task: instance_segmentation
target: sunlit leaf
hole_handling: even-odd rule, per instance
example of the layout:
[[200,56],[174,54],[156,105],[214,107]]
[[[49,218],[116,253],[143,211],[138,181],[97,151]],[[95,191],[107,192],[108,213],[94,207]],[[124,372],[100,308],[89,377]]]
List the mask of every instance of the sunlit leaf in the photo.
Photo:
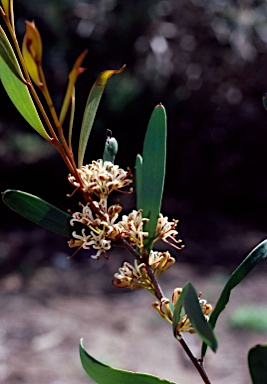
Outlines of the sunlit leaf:
[[143,154],[142,177],[142,194],[141,202],[142,200],[143,217],[149,218],[149,222],[145,226],[145,231],[148,231],[149,235],[145,240],[145,247],[148,255],[152,247],[155,231],[157,224],[160,211],[165,177],[166,153],[166,137],[167,133],[166,126],[166,114],[165,109],[162,104],[158,104],[154,109],[149,122],[144,142]]
[[0,78],[5,89],[8,95],[15,106],[28,123],[42,136],[47,140],[49,140],[49,135],[47,134],[39,116],[27,87],[20,79],[23,79],[23,75],[21,71],[17,60],[13,50],[6,37],[4,31],[0,29],[1,46],[0,67]]
[[[224,287],[222,292],[210,317],[209,323],[214,330],[215,325],[220,314],[225,308],[230,298],[231,290],[239,284],[246,276],[260,261],[264,260],[267,256],[267,240],[264,241],[254,248],[238,267],[236,269],[232,274]],[[203,343],[202,348],[202,357],[205,357],[207,347],[205,343]]]
[[5,16],[10,23],[12,28],[14,29],[14,19],[13,4],[13,0],[1,0],[2,6],[5,13]]
[[107,70],[101,73],[96,80],[90,92],[85,109],[83,119],[80,135],[78,153],[78,168],[82,168],[85,153],[88,141],[93,124],[98,107],[105,87],[109,79],[112,75],[121,73],[125,67],[125,65],[118,70]]
[[38,87],[42,87],[42,82],[39,73],[39,68],[42,62],[42,42],[40,34],[33,21],[31,22],[27,21],[25,22],[26,28],[26,33],[25,33],[22,45],[22,52],[26,66],[31,77],[34,82]]
[[85,69],[80,67],[87,53],[87,50],[85,50],[79,56],[76,60],[72,69],[70,73],[69,74],[69,80],[66,93],[64,99],[61,110],[59,120],[61,124],[62,125],[64,121],[70,104],[74,93],[74,86],[78,77]]
[[10,0],[1,0],[2,6],[8,18],[10,19]]
[[139,153],[136,157],[135,170],[136,192],[137,202],[137,210],[142,209],[143,206],[142,201],[142,170],[143,160],[141,155]]
[[2,27],[0,25],[0,56],[5,62],[15,76],[23,81],[24,79],[17,60],[12,47]]
[[69,124],[68,141],[69,147],[72,152],[72,135],[74,119],[75,109],[75,87],[73,87],[73,90],[70,105],[70,115]]
[[[191,324],[200,338],[215,352],[218,347],[218,342],[212,328],[206,320],[204,316],[199,302],[198,295],[192,283],[188,282],[184,287],[175,307],[173,319],[173,329],[174,335],[176,338],[177,328],[185,313],[188,316]],[[184,311],[182,311],[182,307],[184,307]]]
[[258,345],[250,349],[248,356],[248,362],[250,373],[252,379],[252,383],[255,384],[263,384],[267,383],[267,344],[263,345]]
[[70,226],[70,220],[72,216],[65,212],[52,205],[41,199],[35,196],[21,191],[13,190],[8,190],[3,193],[2,198],[5,204],[10,207],[10,208],[24,217],[52,231],[60,234],[67,237],[71,237],[72,235],[73,227]]
[[113,368],[102,363],[98,361],[88,354],[88,353],[84,348],[82,338],[80,344],[80,356],[83,367],[86,372],[90,378],[99,384],[176,384],[166,380],[162,380],[157,377],[142,373],[137,373]]

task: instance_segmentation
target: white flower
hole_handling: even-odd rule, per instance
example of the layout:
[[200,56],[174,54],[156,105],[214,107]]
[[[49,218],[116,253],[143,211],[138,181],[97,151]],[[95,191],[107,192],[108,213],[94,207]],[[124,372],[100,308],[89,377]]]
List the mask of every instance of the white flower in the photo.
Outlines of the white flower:
[[[179,247],[178,245],[173,244],[174,241],[174,243],[178,244],[182,242],[182,241],[175,238],[178,233],[175,228],[176,228],[178,221],[179,220],[172,220],[170,223],[167,216],[163,217],[163,216],[160,212],[157,225],[155,233],[155,237],[154,242],[161,240],[165,242],[175,248],[179,250],[183,248],[183,246]],[[173,241],[173,242],[170,242],[169,239]]]
[[121,227],[122,231],[124,237],[128,238],[130,242],[132,245],[136,245],[141,251],[144,245],[144,237],[148,237],[148,232],[144,232],[143,229],[143,225],[149,220],[145,218],[142,218],[142,210],[134,210],[128,215],[123,215],[122,220],[117,224]]
[[151,282],[147,273],[146,267],[144,263],[139,264],[135,259],[134,266],[127,262],[124,262],[123,266],[119,268],[118,272],[114,274],[114,278],[113,283],[116,287],[123,288],[137,289],[144,288],[153,290],[153,286]]
[[169,267],[175,263],[175,259],[172,257],[168,251],[164,252],[155,251],[151,250],[149,257],[149,264],[153,270],[155,277],[157,277],[162,273],[166,271]]
[[97,253],[91,258],[99,258],[102,252],[107,259],[106,251],[111,248],[111,244],[122,231],[121,227],[115,223],[122,208],[120,205],[113,205],[106,209],[106,201],[102,199],[98,202],[94,202],[96,207],[100,209],[103,214],[100,218],[91,210],[89,202],[84,207],[81,203],[82,208],[82,212],[74,212],[72,220],[71,218],[70,223],[73,227],[77,222],[87,227],[82,229],[80,233],[73,231],[72,234],[73,238],[68,243],[70,247],[78,247],[86,249],[98,249]]
[[114,190],[118,190],[129,185],[133,181],[129,178],[126,178],[130,175],[130,171],[126,171],[122,169],[110,162],[101,160],[94,161],[88,165],[82,166],[82,168],[77,170],[80,176],[82,182],[82,186],[74,177],[75,176],[69,175],[68,180],[77,188],[82,188],[84,192],[94,193],[96,195],[101,199],[106,198]]

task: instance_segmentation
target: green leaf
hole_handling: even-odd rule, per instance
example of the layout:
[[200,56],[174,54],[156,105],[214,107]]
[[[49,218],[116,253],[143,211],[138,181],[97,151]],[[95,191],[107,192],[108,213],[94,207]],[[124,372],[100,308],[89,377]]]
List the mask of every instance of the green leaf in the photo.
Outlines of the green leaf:
[[142,209],[143,206],[142,201],[142,171],[143,159],[141,155],[139,153],[136,157],[136,161],[135,165],[136,175],[135,180],[136,178],[136,187],[137,205],[137,210]]
[[[215,352],[218,347],[218,342],[212,328],[206,320],[203,314],[199,301],[198,295],[192,283],[188,282],[183,289],[175,307],[173,321],[173,330],[175,338],[176,336],[176,329],[184,314],[185,313],[188,316],[192,326],[195,330],[201,339]],[[182,312],[182,307],[184,307],[184,313]]]
[[166,380],[162,380],[157,377],[142,373],[137,373],[113,368],[109,366],[103,364],[92,357],[88,353],[83,346],[83,341],[81,338],[80,343],[80,356],[83,367],[89,377],[93,379],[96,383],[103,384],[176,384]]
[[178,324],[182,319],[185,313],[183,310],[185,296],[189,286],[189,281],[183,288],[178,300],[175,306],[173,314],[173,318],[172,325],[174,337],[176,338],[177,334],[177,326]]
[[67,237],[72,237],[72,232],[74,229],[70,225],[70,220],[72,216],[62,211],[56,207],[39,198],[35,196],[21,191],[15,190],[8,190],[3,193],[2,198],[5,204],[18,213],[24,217],[52,231],[60,234]]
[[149,218],[149,222],[144,226],[144,230],[149,232],[149,236],[145,240],[145,248],[148,255],[152,247],[156,228],[160,211],[165,177],[166,153],[166,137],[167,133],[166,126],[166,114],[165,109],[162,104],[158,104],[154,109],[149,122],[144,142],[143,155],[142,178],[142,190],[141,197],[143,213],[143,217]]
[[74,89],[76,81],[78,77],[85,69],[81,67],[82,63],[84,59],[87,54],[87,50],[85,50],[79,56],[76,60],[72,69],[70,73],[69,74],[69,80],[65,96],[63,102],[60,114],[60,116],[59,120],[62,126],[64,121],[70,104],[74,93]]
[[[260,261],[264,260],[267,256],[267,240],[264,241],[254,248],[238,267],[236,269],[232,274],[223,289],[221,294],[211,315],[209,321],[209,323],[214,330],[215,325],[220,314],[225,308],[228,302],[229,302],[231,290],[241,282],[245,277]],[[204,357],[206,352],[207,346],[203,342],[202,349],[202,358]]]
[[107,70],[101,73],[96,80],[90,92],[85,109],[83,119],[80,135],[78,153],[78,168],[82,168],[85,153],[88,141],[98,107],[105,87],[110,77],[115,74],[121,73],[125,67],[125,65],[118,70]]
[[1,52],[0,61],[0,78],[5,89],[8,95],[15,106],[28,123],[42,136],[47,140],[50,139],[41,121],[32,99],[29,91],[26,85],[22,82],[23,76],[14,52],[2,28],[0,28],[0,48]]
[[252,383],[255,384],[263,384],[267,383],[267,344],[263,345],[258,345],[250,349],[248,356],[248,362],[250,373],[252,379]]
[[7,18],[9,20],[12,27],[14,30],[14,22],[13,5],[13,0],[1,0],[2,5]]
[[8,18],[9,18],[10,14],[10,0],[1,0],[2,5],[5,12]]
[[22,73],[15,55],[12,47],[2,27],[0,25],[0,56],[5,62],[8,66],[15,76],[23,81],[24,79]]

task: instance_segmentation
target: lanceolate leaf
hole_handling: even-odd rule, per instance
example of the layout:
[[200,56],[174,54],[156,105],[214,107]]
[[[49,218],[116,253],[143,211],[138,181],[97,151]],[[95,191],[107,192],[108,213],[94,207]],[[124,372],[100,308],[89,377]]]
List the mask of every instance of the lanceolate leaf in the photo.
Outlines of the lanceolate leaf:
[[136,174],[135,180],[136,178],[136,188],[137,206],[137,210],[142,209],[143,206],[142,201],[142,170],[143,160],[141,155],[139,153],[136,158],[135,169],[136,173],[135,176]]
[[152,247],[155,231],[157,224],[160,211],[165,176],[166,154],[166,114],[165,109],[162,104],[158,104],[155,108],[151,116],[148,126],[145,138],[143,152],[142,179],[142,190],[141,197],[143,213],[143,217],[149,218],[149,222],[145,226],[145,231],[149,231],[149,237],[145,239],[145,247],[148,255]]
[[15,106],[28,123],[42,136],[47,140],[50,139],[44,128],[27,87],[20,79],[23,79],[23,75],[21,71],[17,60],[13,50],[3,30],[0,28],[0,47],[1,51],[0,62],[0,78],[5,89],[8,95]]
[[[173,319],[173,330],[175,338],[177,333],[176,329],[184,314],[187,314],[193,327],[201,339],[206,342],[215,353],[218,347],[218,342],[212,328],[209,324],[205,319],[199,302],[198,295],[193,285],[189,281],[184,287],[175,307]],[[184,311],[181,310],[184,306]]]
[[9,19],[10,17],[10,0],[1,0],[2,5],[5,12]]
[[15,76],[23,80],[23,76],[21,71],[17,60],[12,47],[2,27],[0,25],[0,56],[5,62],[8,66]]
[[99,384],[176,384],[166,380],[162,380],[157,377],[142,373],[137,373],[113,368],[109,366],[103,364],[95,359],[87,353],[83,346],[82,338],[80,344],[80,356],[83,367],[86,372],[90,378]]
[[79,56],[76,60],[72,69],[70,73],[69,74],[69,80],[66,93],[64,99],[61,110],[59,119],[61,124],[62,125],[65,119],[72,98],[74,93],[74,88],[76,81],[78,77],[85,69],[81,67],[83,61],[87,53],[87,50],[85,50]]
[[185,312],[188,316],[193,327],[196,331],[200,338],[215,352],[218,347],[218,342],[216,337],[211,326],[205,319],[198,299],[198,295],[193,285],[189,282],[188,289],[185,296],[184,303]]
[[5,13],[7,17],[10,22],[13,29],[14,29],[14,23],[13,6],[13,0],[1,0],[2,5]]
[[252,379],[252,383],[255,384],[262,384],[267,383],[267,344],[263,345],[258,345],[250,349],[248,356],[248,361],[250,373]]
[[85,153],[88,141],[93,124],[98,107],[105,87],[110,77],[115,74],[121,73],[125,67],[125,65],[118,70],[108,70],[103,72],[99,75],[92,88],[89,95],[84,113],[82,125],[80,135],[78,153],[78,168],[82,168]]
[[35,196],[21,191],[13,190],[8,190],[3,193],[2,198],[3,200],[10,208],[26,218],[52,231],[60,234],[67,237],[71,237],[72,235],[73,227],[70,226],[70,220],[72,216],[68,214],[54,206],[39,198]]
[[[220,314],[225,308],[230,298],[231,290],[241,282],[245,277],[260,261],[264,260],[267,256],[267,240],[265,240],[254,248],[232,274],[226,284],[214,309],[210,317],[209,323],[214,330],[215,325]],[[206,352],[207,347],[205,343],[203,343],[202,348],[202,357],[204,357]]]

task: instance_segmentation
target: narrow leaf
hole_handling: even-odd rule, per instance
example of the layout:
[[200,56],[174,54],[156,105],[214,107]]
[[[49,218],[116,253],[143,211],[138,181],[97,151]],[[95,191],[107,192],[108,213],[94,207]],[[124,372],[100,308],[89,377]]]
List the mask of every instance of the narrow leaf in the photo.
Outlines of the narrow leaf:
[[160,211],[165,177],[166,153],[166,137],[167,133],[166,128],[166,114],[165,109],[162,104],[158,104],[154,109],[149,122],[145,138],[143,152],[142,181],[142,201],[143,217],[149,218],[149,222],[145,226],[145,231],[149,231],[149,236],[145,240],[145,248],[148,255],[152,247],[155,231],[157,224]]
[[178,325],[185,313],[182,311],[184,304],[185,297],[189,286],[189,281],[183,288],[178,300],[176,304],[174,309],[172,325],[174,337],[176,338],[177,332],[177,327]]
[[15,54],[11,45],[2,27],[0,25],[0,55],[9,68],[18,79],[21,79],[21,81],[24,81],[24,79],[17,60]]
[[185,296],[184,303],[185,312],[188,316],[193,327],[201,339],[203,341],[215,352],[218,347],[218,342],[216,337],[210,324],[206,321],[204,316],[199,302],[198,295],[193,285],[189,282],[188,288]]
[[72,152],[72,136],[73,126],[75,110],[75,87],[73,87],[73,90],[70,105],[70,115],[69,124],[68,141],[69,147]]
[[142,170],[143,160],[141,155],[139,153],[136,158],[135,168],[136,172],[136,178],[135,176],[136,182],[136,187],[137,205],[137,210],[142,209],[143,206],[142,201],[143,201],[142,196],[143,191],[142,186]]
[[61,124],[62,125],[64,121],[70,104],[73,97],[75,84],[78,77],[85,69],[80,67],[84,59],[87,54],[87,50],[85,50],[79,56],[76,60],[72,69],[70,73],[69,74],[69,80],[66,93],[64,99],[61,110],[59,120]]
[[78,153],[78,168],[82,168],[85,153],[88,141],[98,107],[105,87],[109,79],[112,75],[121,73],[125,67],[125,65],[118,70],[108,70],[101,73],[96,80],[90,92],[85,109],[83,119],[80,135]]
[[[264,241],[254,248],[238,267],[236,269],[232,274],[226,284],[222,291],[222,292],[210,317],[209,323],[214,330],[215,325],[220,314],[225,308],[230,298],[231,290],[241,282],[245,277],[260,261],[264,260],[267,256],[267,240]],[[207,347],[205,343],[203,343],[202,348],[202,359],[205,355]]]
[[13,29],[14,29],[14,21],[13,4],[13,0],[1,0],[2,5],[5,13],[6,15],[7,21],[8,19],[10,23]]
[[263,345],[258,345],[250,349],[248,356],[248,362],[250,373],[252,379],[252,383],[255,384],[262,384],[267,383],[267,344]]
[[1,1],[4,11],[6,14],[9,20],[10,18],[10,0],[1,0]]
[[218,342],[216,337],[210,325],[205,319],[199,301],[198,295],[194,287],[190,281],[184,287],[178,300],[175,306],[173,317],[173,329],[174,337],[177,338],[177,327],[185,314],[189,317],[190,322],[192,326],[201,339],[207,343],[214,352],[218,349]]
[[72,216],[62,211],[56,207],[39,198],[35,196],[21,191],[15,190],[8,190],[3,193],[2,198],[5,204],[18,213],[24,217],[52,231],[60,234],[67,237],[71,237],[73,229],[70,225],[70,220]]
[[23,75],[21,71],[17,60],[14,52],[3,30],[0,27],[0,47],[1,51],[0,62],[0,78],[5,89],[8,95],[15,106],[28,123],[43,137],[47,140],[50,139],[41,121],[32,99],[27,86],[19,79],[23,79]]
[[81,338],[80,343],[80,356],[83,367],[86,372],[90,378],[99,384],[176,384],[166,380],[162,380],[157,377],[142,373],[137,373],[113,368],[109,366],[103,364],[92,357],[88,353],[83,346],[83,341]]

